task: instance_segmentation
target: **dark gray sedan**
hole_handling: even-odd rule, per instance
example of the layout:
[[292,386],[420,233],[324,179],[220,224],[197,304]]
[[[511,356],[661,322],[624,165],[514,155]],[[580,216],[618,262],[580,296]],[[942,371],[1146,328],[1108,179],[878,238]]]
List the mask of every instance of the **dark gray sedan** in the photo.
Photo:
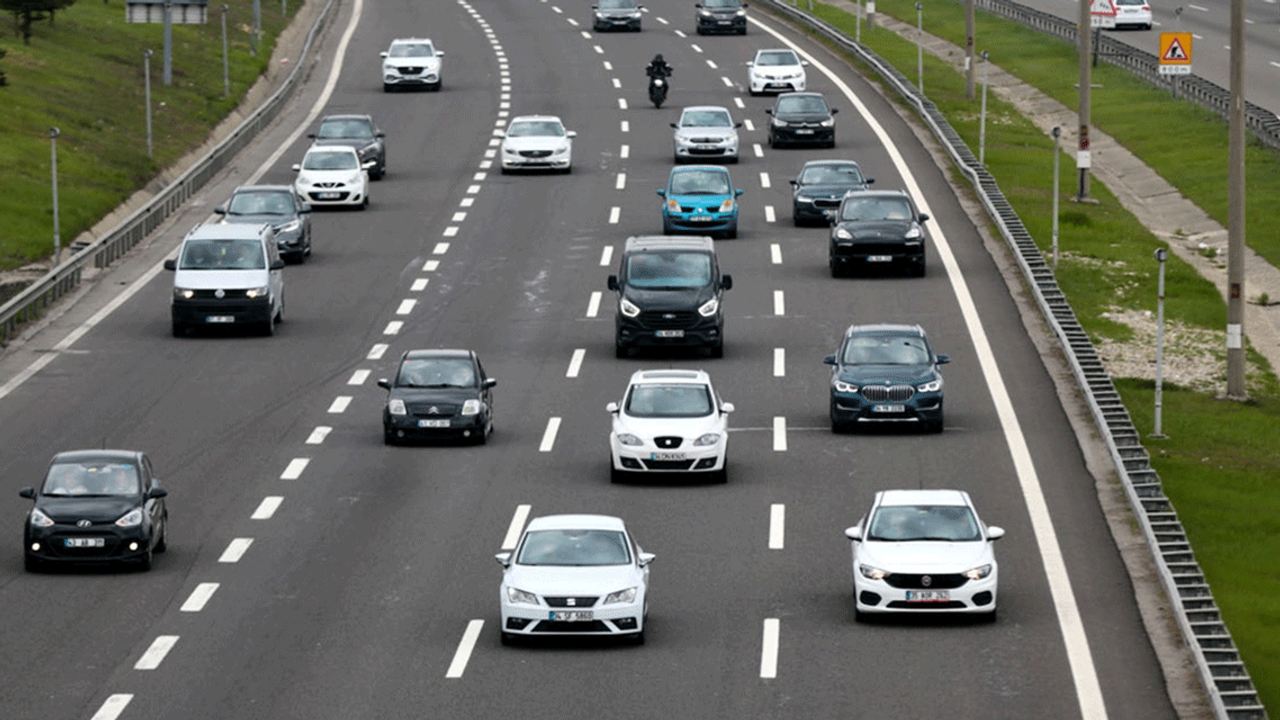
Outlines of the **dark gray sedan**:
[[256,186],[242,186],[236,189],[226,205],[216,207],[214,212],[222,217],[221,222],[258,225],[265,224],[270,225],[274,232],[278,250],[282,257],[291,261],[301,263],[312,254],[311,207],[297,193],[292,185],[260,185]]
[[385,133],[379,130],[370,115],[345,114],[327,116],[322,119],[318,131],[307,136],[313,140],[313,145],[345,145],[355,147],[362,164],[372,160],[376,163],[369,171],[370,179],[379,180],[385,176],[387,167]]
[[793,188],[793,221],[796,226],[807,224],[829,225],[828,211],[837,209],[846,192],[864,189],[875,180],[865,177],[856,162],[847,160],[815,160],[805,164],[796,178],[789,181]]

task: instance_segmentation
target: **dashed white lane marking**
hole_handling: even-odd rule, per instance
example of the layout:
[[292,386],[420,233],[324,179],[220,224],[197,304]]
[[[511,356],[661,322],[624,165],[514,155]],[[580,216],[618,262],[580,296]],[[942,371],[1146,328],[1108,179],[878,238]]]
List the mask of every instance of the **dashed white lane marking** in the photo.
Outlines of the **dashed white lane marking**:
[[766,222],[771,223],[776,223],[776,217],[774,207],[771,205],[766,205],[764,209],[765,211]]
[[[423,271],[428,272],[433,272],[438,268],[440,264],[438,260],[431,259],[424,262]],[[437,249],[439,246],[437,244]]]
[[615,185],[615,189],[620,190],[624,190],[626,186],[626,173],[618,173]]
[[317,426],[308,437],[305,442],[305,444],[312,445],[318,445],[323,443],[327,436],[332,431],[332,427],[326,426]]
[[771,243],[770,248],[771,260],[772,264],[782,264],[782,255],[780,245],[779,243]]
[[97,712],[92,716],[91,720],[116,720],[130,703],[133,697],[133,694],[113,694],[107,698]]
[[411,292],[420,292],[426,288],[429,282],[427,278],[419,278],[414,280],[413,284],[411,286]]
[[[718,65],[711,59],[709,58],[705,60],[709,68],[714,69],[718,69]],[[731,86],[733,85],[730,80],[727,85]],[[728,77],[721,79],[728,81]]]
[[629,121],[625,120],[620,121],[620,132],[625,133],[629,132]]
[[736,97],[734,98],[735,106],[739,109],[745,109],[745,104],[741,98]]
[[332,402],[327,412],[331,414],[339,414],[345,412],[352,400],[352,396],[337,396]]
[[625,159],[629,158],[629,145],[623,144],[620,148],[620,158]]
[[134,669],[139,670],[155,670],[180,638],[176,635],[159,635],[135,664]]
[[785,417],[773,417],[773,450],[777,452],[783,452],[787,450],[786,421]]
[[465,221],[467,214],[466,212],[459,212],[461,211],[453,213],[455,214],[452,217],[451,222],[457,223]]
[[758,143],[754,143],[752,147],[753,147],[754,156],[761,159],[764,155],[762,146]]
[[1192,4],[1187,5],[1191,9],[1202,12],[1209,12],[1208,8]]
[[401,301],[396,311],[396,315],[406,315],[411,314],[418,301],[414,299],[406,299]]
[[516,546],[528,515],[531,510],[531,505],[525,504],[520,504],[513,515],[500,549],[508,551],[513,550]]
[[227,547],[219,558],[218,562],[223,563],[236,563],[241,559],[253,542],[253,538],[235,538],[229,543]]
[[624,110],[628,109],[627,102],[625,98],[618,98],[619,109]]
[[1280,68],[1280,62],[1273,61],[1269,61],[1269,64],[1273,66],[1274,67]]
[[785,302],[784,291],[780,290],[775,290],[773,294],[774,314],[778,316],[782,316],[785,315]]
[[473,174],[473,180],[479,182],[485,180],[488,174],[484,172],[477,172]]
[[270,519],[278,509],[282,503],[284,498],[281,496],[267,496],[262,500],[260,504],[251,515],[251,519],[258,520],[263,520]]
[[594,45],[593,48],[598,54],[604,54],[604,49],[599,45]]
[[442,236],[445,237],[456,237],[460,229],[456,226],[449,226],[444,229]]
[[578,377],[585,355],[585,349],[578,348],[574,350],[568,367],[566,373],[566,377],[570,378],[574,378]]
[[462,677],[479,635],[484,624],[484,620],[474,619],[469,622],[446,674],[446,678],[453,679]]
[[204,583],[199,583],[188,597],[180,608],[181,612],[201,612],[219,587],[219,583],[206,582]]
[[611,208],[609,218],[608,220],[609,224],[618,224],[620,217],[620,207],[615,206]]
[[447,253],[451,243],[443,242],[438,242],[434,247],[432,253],[436,255],[439,255]]
[[[722,76],[721,80],[725,87],[734,87],[733,81],[727,77]],[[715,66],[714,63],[708,59],[708,63],[714,70]]]
[[357,386],[363,384],[368,378],[371,373],[371,371],[367,369],[357,369],[352,374],[347,383],[349,385]]
[[594,318],[598,316],[599,308],[602,298],[602,293],[599,291],[593,291],[590,297],[588,307],[586,313],[586,317],[590,318]]
[[279,477],[283,480],[295,480],[301,477],[302,473],[309,464],[310,458],[293,458]]
[[678,29],[677,28],[674,32],[677,36],[682,38],[686,38],[688,37],[686,33]]
[[541,441],[539,447],[539,452],[550,452],[553,448],[557,433],[561,423],[561,417],[551,417],[549,419]]
[[575,19],[571,18],[566,18],[566,20],[569,24],[574,26],[578,26],[578,22]]
[[764,619],[763,627],[762,646],[760,669],[760,677],[764,679],[772,679],[777,677],[777,667],[780,627],[780,621],[775,618]]
[[491,138],[488,142],[488,146],[495,148],[502,144],[502,140],[499,138]]
[[476,194],[480,192],[482,185],[469,185],[466,191],[467,194]]
[[616,78],[611,78],[612,84],[615,89],[621,89],[621,83],[620,79]]
[[755,129],[754,123],[749,119],[743,119],[745,129],[754,133]]
[[768,545],[769,549],[774,549],[779,550],[784,548],[785,520],[785,504],[772,504],[770,510],[770,520]]
[[768,173],[762,171],[759,175],[760,179],[761,187],[766,189],[771,187],[770,177]]
[[660,23],[665,25],[670,23],[667,20],[661,17],[655,17],[655,21],[656,20]]
[[383,343],[376,343],[371,348],[365,359],[376,360],[381,359],[390,345]]
[[602,249],[600,262],[600,266],[605,267],[610,266],[614,249],[612,245],[607,245]]
[[557,6],[552,6],[552,10],[558,14],[562,14],[564,12]]
[[403,321],[390,321],[384,329],[383,334],[386,335],[397,335],[403,326]]
[[773,377],[785,377],[785,348],[774,348],[773,373]]
[[695,44],[691,44],[691,48],[696,52],[701,53],[705,52],[703,50],[698,44],[694,43]]
[[609,61],[605,60],[604,62],[603,60],[603,66],[606,71],[612,71],[613,69],[612,65]]
[[580,33],[583,38],[589,40],[593,37],[592,36],[589,32],[585,31],[581,31]]

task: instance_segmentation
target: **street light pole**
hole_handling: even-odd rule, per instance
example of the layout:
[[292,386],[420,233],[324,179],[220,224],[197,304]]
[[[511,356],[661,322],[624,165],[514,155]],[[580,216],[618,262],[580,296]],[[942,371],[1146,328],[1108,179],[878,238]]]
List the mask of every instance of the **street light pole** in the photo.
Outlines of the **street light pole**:
[[261,29],[261,7],[260,0],[253,0],[253,4],[252,8],[253,14],[251,36],[251,54],[257,55]]
[[56,140],[60,135],[60,131],[56,126],[49,130],[48,135],[51,141],[51,171],[53,215],[54,263],[55,268],[60,264],[61,256],[59,218],[58,187]]
[[985,127],[987,98],[989,59],[989,51],[984,50],[981,55],[984,65],[981,99],[980,126],[980,139],[979,158],[980,164],[985,164]]
[[974,61],[975,39],[975,0],[965,0],[965,15],[966,37],[965,49],[966,99],[972,99],[974,95],[975,74]]
[[1079,0],[1078,38],[1079,66],[1078,91],[1078,147],[1076,157],[1076,166],[1079,174],[1077,202],[1089,202],[1089,171],[1091,164],[1091,156],[1089,146],[1089,130],[1091,122],[1090,98],[1091,84],[1091,62],[1092,24],[1091,3],[1084,0]]
[[144,49],[144,76],[146,120],[147,153],[149,158],[153,156],[152,113],[150,79],[149,60],[153,52],[149,49]]
[[1246,199],[1245,169],[1244,72],[1245,37],[1243,0],[1231,0],[1230,57],[1228,229],[1227,271],[1228,275],[1228,307],[1226,341],[1227,351],[1227,397],[1244,399],[1247,394],[1245,383],[1245,357],[1243,343],[1245,276],[1244,270]]
[[163,11],[164,15],[163,32],[164,49],[163,66],[163,85],[170,86],[172,82],[172,8],[172,4],[171,0],[165,0]]
[[1056,126],[1051,130],[1054,141],[1053,183],[1052,222],[1052,267],[1056,272],[1059,256],[1059,191],[1060,175],[1059,170],[1061,126]]
[[1165,271],[1165,266],[1167,258],[1167,248],[1158,248],[1153,255],[1159,264],[1158,288],[1157,333],[1156,366],[1154,412],[1154,430],[1150,438],[1163,438],[1167,437],[1162,433],[1162,390],[1163,368],[1164,329]]
[[221,21],[222,39],[224,82],[224,97],[229,97],[229,63],[227,33],[227,22],[226,17],[228,9],[228,5],[224,4],[221,7]]
[[921,2],[915,2],[915,8],[917,11],[918,28],[917,39],[918,61],[918,89],[923,96],[923,53],[922,46],[923,40],[922,17],[922,10],[923,6]]

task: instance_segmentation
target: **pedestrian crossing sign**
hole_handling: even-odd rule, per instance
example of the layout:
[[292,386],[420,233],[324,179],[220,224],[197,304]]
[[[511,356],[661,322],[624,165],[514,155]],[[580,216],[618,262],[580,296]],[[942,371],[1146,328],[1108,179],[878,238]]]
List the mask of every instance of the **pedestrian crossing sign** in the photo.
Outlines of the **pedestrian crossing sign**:
[[1192,34],[1179,32],[1162,32],[1160,36],[1160,74],[1190,74],[1192,61]]

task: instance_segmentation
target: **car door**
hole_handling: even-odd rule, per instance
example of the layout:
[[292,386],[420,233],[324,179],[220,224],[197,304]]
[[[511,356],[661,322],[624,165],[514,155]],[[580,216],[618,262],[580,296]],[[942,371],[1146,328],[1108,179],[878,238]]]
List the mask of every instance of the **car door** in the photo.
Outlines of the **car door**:
[[162,498],[154,498],[148,497],[153,488],[159,487],[158,480],[155,476],[148,456],[142,454],[140,462],[140,468],[142,491],[144,495],[144,504],[145,510],[150,519],[150,523],[152,530],[152,535],[151,539],[153,543],[161,537],[161,530],[164,520],[164,502]]
[[273,304],[273,311],[282,312],[284,303],[283,296],[284,291],[283,264],[276,242],[272,238],[264,243],[267,250],[269,291]]
[[487,384],[488,377],[479,360],[478,356],[473,355],[477,374],[481,390],[481,401],[484,407],[488,408],[488,415],[490,420],[492,420],[493,414],[493,396],[492,387]]

